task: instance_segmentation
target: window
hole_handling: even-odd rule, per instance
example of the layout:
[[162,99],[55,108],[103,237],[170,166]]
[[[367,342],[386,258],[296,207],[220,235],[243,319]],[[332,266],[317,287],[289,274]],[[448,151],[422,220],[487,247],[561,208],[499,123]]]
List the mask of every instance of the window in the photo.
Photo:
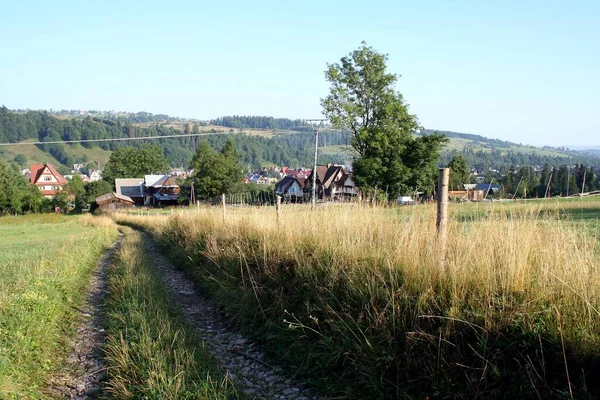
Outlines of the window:
[[52,181],[52,177],[50,176],[44,176],[44,181]]

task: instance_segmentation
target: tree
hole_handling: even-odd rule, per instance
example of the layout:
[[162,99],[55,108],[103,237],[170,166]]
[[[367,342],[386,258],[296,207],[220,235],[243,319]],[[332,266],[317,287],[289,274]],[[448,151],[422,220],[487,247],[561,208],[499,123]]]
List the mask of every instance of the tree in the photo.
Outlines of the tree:
[[114,179],[121,178],[140,178],[146,175],[156,173],[164,173],[168,168],[168,164],[161,148],[157,145],[145,145],[140,148],[124,147],[116,149],[111,155],[109,161],[106,165],[103,174],[103,179],[114,185]]
[[464,156],[462,155],[455,155],[447,166],[450,168],[450,187],[454,189],[463,190],[463,184],[469,183],[470,173],[469,166]]
[[353,163],[354,181],[367,192],[385,191],[393,197],[418,189],[433,190],[436,172],[435,163],[439,156],[439,151],[446,140],[444,136],[435,134],[415,137],[420,128],[416,116],[410,114],[401,94],[395,90],[397,75],[386,72],[387,55],[380,54],[363,42],[359,48],[340,60],[340,63],[329,64],[325,74],[331,85],[329,95],[321,100],[323,111],[334,127],[349,129],[352,136],[351,144],[358,154]]
[[25,166],[27,162],[27,159],[25,155],[20,153],[14,157],[14,162],[18,164],[20,166]]
[[196,153],[193,158],[191,167],[195,169],[191,180],[193,182],[196,193],[198,199],[209,199],[220,195],[230,193],[237,183],[241,181],[242,175],[241,157],[238,152],[233,140],[229,139],[220,153],[212,149],[206,140],[201,141]]
[[100,181],[89,182],[84,185],[85,191],[85,203],[90,204],[90,210],[94,211],[98,206],[95,200],[96,198],[113,191],[112,185],[104,180],[98,180]]
[[26,212],[41,212],[44,208],[45,202],[43,197],[37,187],[30,185],[28,181],[22,176],[16,165],[8,163],[0,158],[0,186],[2,189],[0,192],[0,215],[9,214],[20,214]]
[[75,208],[74,209],[75,212],[81,212],[82,209],[87,207],[85,192],[84,183],[80,175],[74,175],[68,182],[65,189],[68,193],[74,197]]
[[243,168],[241,164],[241,156],[233,139],[230,136],[227,140],[221,152],[221,158],[226,179],[223,183],[223,193],[229,193],[232,191],[232,187],[237,183],[241,182],[243,178]]

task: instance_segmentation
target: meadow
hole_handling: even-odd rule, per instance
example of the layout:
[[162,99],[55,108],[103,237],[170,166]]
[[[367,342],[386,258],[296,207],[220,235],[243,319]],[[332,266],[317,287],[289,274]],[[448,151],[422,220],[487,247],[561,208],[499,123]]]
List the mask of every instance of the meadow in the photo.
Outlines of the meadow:
[[141,233],[128,229],[118,252],[117,260],[109,271],[109,294],[106,306],[108,339],[105,350],[108,371],[107,392],[111,398],[180,399],[237,399],[238,395],[232,384],[217,367],[216,363],[197,336],[185,325],[178,309],[174,306],[171,295],[167,291],[154,262],[148,254]]
[[78,310],[84,300],[85,289],[98,258],[114,241],[117,235],[116,225],[109,218],[75,217],[49,214],[0,218],[0,398],[46,398],[45,391],[48,377],[60,368],[77,320],[80,314]]
[[240,326],[262,342],[273,357],[289,365],[327,393],[350,398],[594,398],[600,395],[596,377],[600,370],[600,283],[596,280],[600,269],[599,215],[600,201],[596,198],[450,205],[448,252],[443,267],[436,234],[434,205],[383,208],[354,205],[323,205],[312,211],[306,206],[284,205],[278,222],[273,207],[229,207],[224,220],[220,207],[190,210],[185,214],[145,216],[124,213],[113,216],[117,222],[148,230],[214,300],[237,318]]

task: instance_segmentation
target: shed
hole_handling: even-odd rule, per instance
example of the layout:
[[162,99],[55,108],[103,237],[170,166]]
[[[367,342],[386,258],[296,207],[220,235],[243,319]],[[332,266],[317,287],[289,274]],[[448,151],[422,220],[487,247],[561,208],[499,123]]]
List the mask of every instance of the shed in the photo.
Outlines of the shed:
[[96,202],[101,210],[113,210],[132,207],[134,204],[134,200],[127,196],[122,195],[115,193],[110,193],[103,195],[96,198]]

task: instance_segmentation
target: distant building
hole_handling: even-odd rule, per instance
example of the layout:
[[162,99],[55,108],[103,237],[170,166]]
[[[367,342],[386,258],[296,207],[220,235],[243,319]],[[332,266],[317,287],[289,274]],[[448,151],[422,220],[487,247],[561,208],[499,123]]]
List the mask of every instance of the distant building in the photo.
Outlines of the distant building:
[[96,198],[96,202],[101,210],[113,210],[132,207],[134,204],[134,200],[127,196],[120,195],[116,193],[110,193],[103,195]]
[[144,179],[144,205],[162,206],[163,205],[175,205],[178,201],[180,191],[180,187],[176,182],[175,177],[168,175],[146,175]]
[[67,184],[67,180],[59,173],[55,169],[51,164],[43,163],[45,164],[34,164],[30,166],[30,183],[38,187],[43,196],[47,198],[52,198],[62,190],[64,185]]
[[143,190],[144,178],[124,178],[122,179],[115,179],[115,184],[116,194],[123,196],[127,196],[133,200],[135,205],[141,206],[144,205],[144,195]]
[[93,182],[101,180],[101,172],[95,169],[89,169],[87,175],[87,179],[89,182]]
[[304,202],[304,178],[301,183],[298,179],[292,176],[286,176],[275,185],[275,194],[282,197],[284,201],[293,203],[300,202]]

